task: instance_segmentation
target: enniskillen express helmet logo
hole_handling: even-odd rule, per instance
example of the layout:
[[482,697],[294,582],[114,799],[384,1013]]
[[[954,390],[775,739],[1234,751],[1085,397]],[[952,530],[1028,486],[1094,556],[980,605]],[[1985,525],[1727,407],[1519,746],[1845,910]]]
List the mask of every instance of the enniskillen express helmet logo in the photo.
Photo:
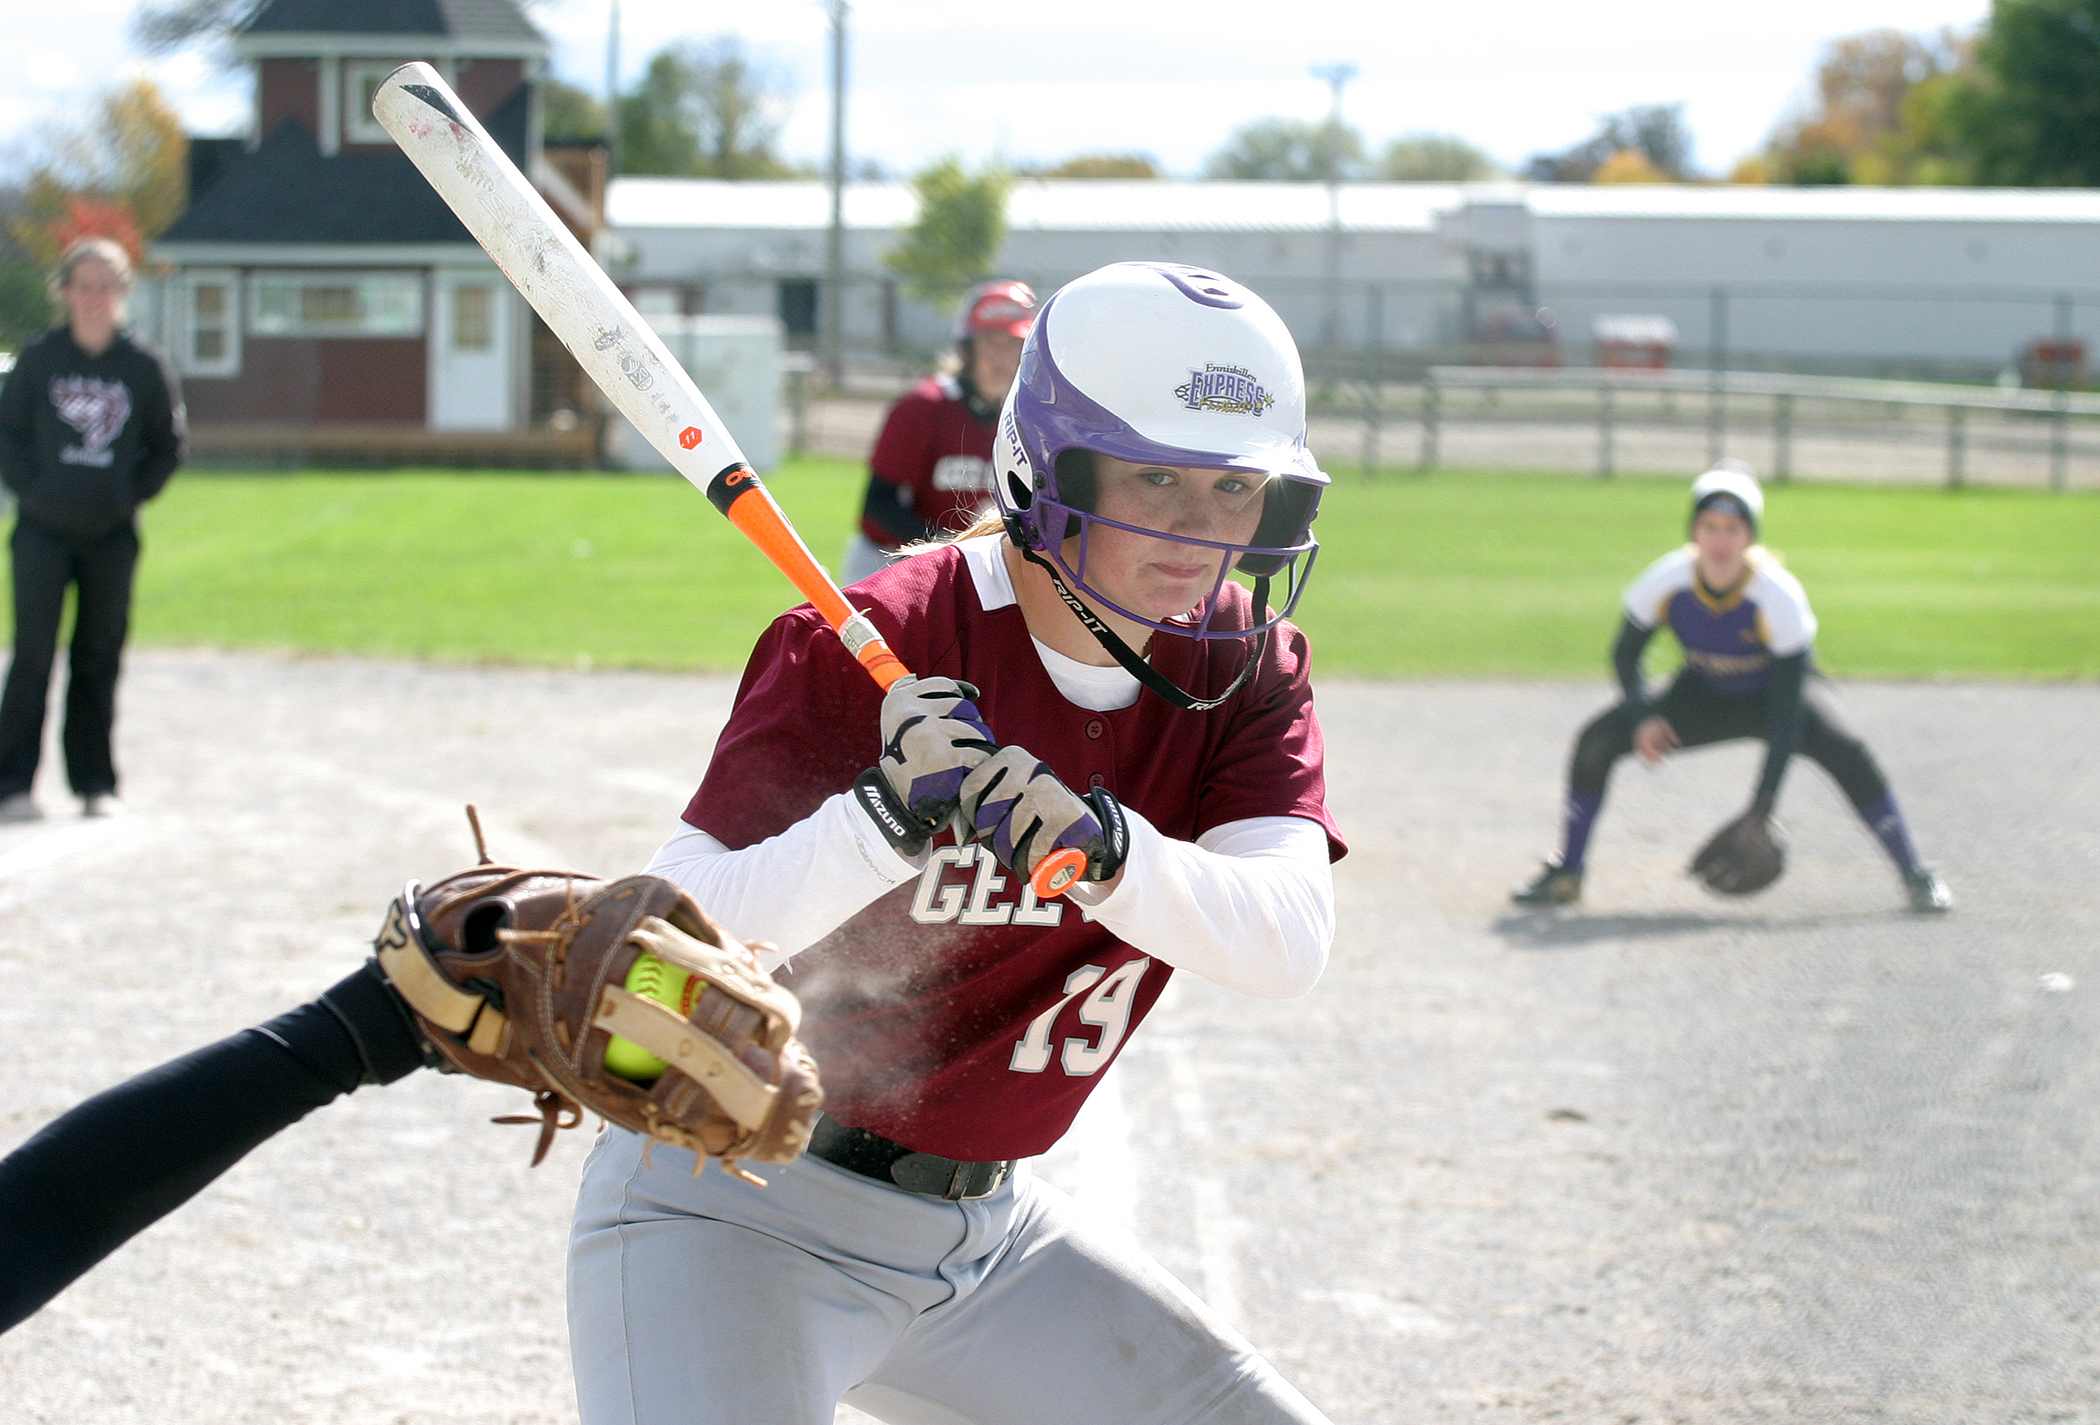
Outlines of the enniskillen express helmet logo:
[[1275,396],[1265,388],[1245,368],[1217,363],[1207,363],[1201,370],[1191,369],[1189,382],[1175,389],[1175,394],[1189,410],[1206,410],[1259,415],[1275,403]]

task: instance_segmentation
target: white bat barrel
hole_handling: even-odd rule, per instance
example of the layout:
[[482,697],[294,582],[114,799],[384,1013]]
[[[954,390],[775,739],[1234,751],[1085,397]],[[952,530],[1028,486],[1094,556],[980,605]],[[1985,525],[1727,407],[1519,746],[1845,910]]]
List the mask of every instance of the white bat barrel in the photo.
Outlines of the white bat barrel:
[[635,427],[684,477],[704,492],[718,474],[746,463],[742,452],[704,396],[594,260],[433,67],[417,61],[392,72],[374,93],[374,115],[579,363]]

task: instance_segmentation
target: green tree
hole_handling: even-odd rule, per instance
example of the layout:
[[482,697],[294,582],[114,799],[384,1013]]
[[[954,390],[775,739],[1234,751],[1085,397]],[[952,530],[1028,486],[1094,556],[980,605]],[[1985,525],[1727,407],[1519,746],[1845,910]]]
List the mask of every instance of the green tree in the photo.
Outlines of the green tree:
[[[1597,134],[1562,153],[1537,155],[1525,165],[1524,176],[1542,182],[1590,182],[1603,167],[1621,153],[1636,152],[1651,171],[1666,180],[1682,180],[1693,176],[1690,161],[1692,138],[1683,118],[1683,104],[1636,105],[1601,118]],[[1628,162],[1621,159],[1618,169],[1623,170]]]
[[1973,155],[1979,180],[1990,184],[2100,186],[2100,0],[1995,0],[1977,52],[1981,73],[1973,86],[1947,97],[1947,117]]
[[1904,101],[1897,162],[1903,177],[1896,180],[1922,184],[1969,186],[1979,183],[1977,147],[1971,136],[1970,117],[1980,90],[1971,45],[1962,68],[1927,78],[1911,88]]
[[1930,37],[1882,27],[1831,41],[1819,61],[1809,109],[1781,124],[1756,162],[1756,176],[1763,181],[1810,185],[1855,183],[1888,184],[1962,181],[1969,169],[1959,131],[1960,95],[1974,84],[1974,44],[1950,29]]
[[1011,178],[1002,170],[992,166],[971,174],[957,155],[949,155],[918,171],[909,181],[918,201],[917,219],[882,261],[903,278],[909,295],[945,308],[973,283],[987,278],[1006,233],[1006,204]]
[[45,150],[28,171],[23,215],[11,224],[16,241],[40,263],[55,262],[63,231],[83,199],[91,206],[121,209],[141,240],[151,241],[179,217],[187,202],[187,141],[179,117],[151,79],[141,76],[101,97],[93,118],[80,128],[55,130],[46,135]]
[[1022,171],[1021,176],[1051,179],[1093,180],[1159,180],[1165,178],[1165,172],[1151,155],[1139,153],[1090,153],[1077,155],[1047,167]]
[[1346,181],[1361,177],[1366,166],[1363,136],[1354,126],[1282,117],[1268,117],[1252,121],[1235,131],[1225,145],[1207,159],[1202,176],[1217,180],[1242,180],[1320,182],[1338,179]]
[[657,52],[634,89],[620,97],[618,162],[623,173],[737,179],[765,179],[791,176],[794,170],[779,158],[776,149],[786,95],[745,56],[741,43],[730,35],[703,44],[681,43]]
[[0,189],[0,350],[14,351],[52,324],[53,311],[45,285],[45,269],[17,238],[14,229],[27,215],[27,194],[20,188]]
[[568,142],[598,140],[607,138],[604,104],[587,90],[550,76],[541,85],[544,138],[550,142]]
[[1377,177],[1389,182],[1456,182],[1485,180],[1499,176],[1500,170],[1486,153],[1455,135],[1424,132],[1403,135],[1388,142],[1377,164]]

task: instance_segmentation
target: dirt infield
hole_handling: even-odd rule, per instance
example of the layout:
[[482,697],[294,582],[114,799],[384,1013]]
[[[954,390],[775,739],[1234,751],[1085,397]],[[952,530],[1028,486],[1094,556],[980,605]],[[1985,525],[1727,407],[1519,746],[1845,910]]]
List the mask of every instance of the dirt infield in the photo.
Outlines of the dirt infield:
[[[1739,904],[1706,897],[1681,872],[1692,845],[1739,805],[1755,768],[1749,747],[1693,754],[1659,777],[1622,768],[1596,844],[1588,905],[1559,915],[1513,915],[1502,896],[1548,843],[1567,736],[1607,692],[1596,683],[1323,684],[1335,810],[1354,849],[1337,870],[1343,925],[1329,977],[1306,1000],[1257,1004],[1182,976],[1045,1170],[1142,1242],[1245,1329],[1335,1421],[2089,1420],[2100,1416],[2100,1119],[2099,686],[1856,685],[1843,696],[1961,902],[1942,923],[1905,917],[1882,858],[1816,769],[1796,767],[1783,802],[1793,865],[1771,893]],[[623,872],[647,858],[696,782],[733,689],[730,680],[143,652],[127,672],[121,746],[133,816],[0,829],[0,1151],[95,1089],[306,998],[354,965],[392,891],[472,859],[460,803],[480,804],[498,857]],[[561,1255],[582,1134],[528,1170],[529,1132],[485,1124],[521,1095],[423,1074],[332,1107],[279,1137],[0,1342],[0,1420],[77,1425],[456,1425],[571,1421]]]

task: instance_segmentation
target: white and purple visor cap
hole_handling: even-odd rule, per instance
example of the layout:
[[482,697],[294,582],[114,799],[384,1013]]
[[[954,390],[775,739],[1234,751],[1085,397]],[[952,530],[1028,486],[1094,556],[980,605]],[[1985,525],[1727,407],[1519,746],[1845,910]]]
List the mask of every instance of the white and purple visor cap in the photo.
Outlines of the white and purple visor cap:
[[1296,345],[1278,314],[1249,288],[1206,269],[1166,263],[1125,262],[1106,266],[1065,285],[1045,304],[1028,339],[1008,407],[1009,436],[1029,461],[1034,485],[1055,499],[1056,454],[1075,447],[1134,463],[1239,470],[1324,486],[1329,481],[1306,448],[1305,383]]
[[1698,477],[1692,485],[1691,500],[1693,517],[1711,501],[1719,497],[1731,500],[1738,505],[1754,531],[1761,525],[1764,503],[1761,487],[1753,472],[1741,462],[1730,460],[1721,462]]

